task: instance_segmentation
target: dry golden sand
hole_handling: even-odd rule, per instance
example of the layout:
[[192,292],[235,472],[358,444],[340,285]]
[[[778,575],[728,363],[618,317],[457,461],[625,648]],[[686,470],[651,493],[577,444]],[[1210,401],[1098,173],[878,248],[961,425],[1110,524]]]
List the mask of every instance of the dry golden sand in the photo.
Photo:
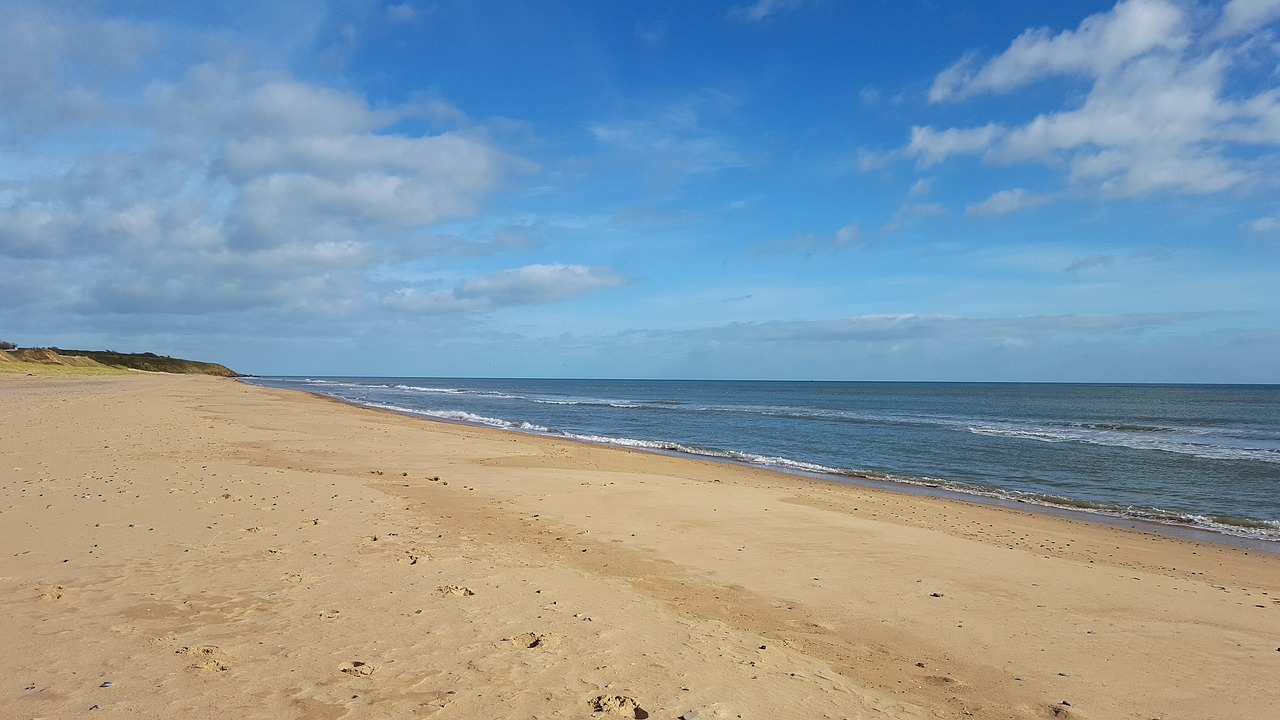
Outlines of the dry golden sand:
[[87,377],[7,375],[0,377],[0,652],[8,661],[0,686],[0,714],[7,718],[757,718],[1275,718],[1280,704],[1280,556],[1007,510],[804,480],[747,468],[411,419],[214,378],[149,376]]

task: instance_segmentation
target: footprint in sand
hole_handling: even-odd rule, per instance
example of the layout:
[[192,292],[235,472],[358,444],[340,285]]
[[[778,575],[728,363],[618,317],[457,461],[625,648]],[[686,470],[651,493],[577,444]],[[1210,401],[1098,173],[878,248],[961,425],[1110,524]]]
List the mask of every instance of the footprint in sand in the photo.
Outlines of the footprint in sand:
[[244,529],[244,532],[251,533],[256,533],[260,532],[264,529],[260,527],[250,527]]
[[320,524],[319,518],[313,518],[311,519],[307,519],[301,522],[301,526],[315,526]]
[[372,675],[377,670],[376,666],[360,661],[349,661],[344,663],[339,667],[340,671],[346,674],[359,677]]
[[64,597],[65,588],[62,586],[52,586],[44,591],[40,596],[40,600],[50,602],[59,600]]
[[421,549],[415,548],[414,549],[403,551],[398,560],[399,563],[407,565],[416,565],[421,560],[426,560],[431,558]]
[[281,578],[284,582],[292,584],[297,584],[302,583],[304,579],[302,575],[297,573],[290,573],[285,575]]
[[437,588],[437,591],[444,596],[473,596],[475,593],[468,588],[456,585],[445,585]]
[[322,619],[330,620],[337,619],[340,615],[340,611],[335,609],[320,612],[318,616]]
[[648,713],[640,707],[635,699],[619,695],[600,695],[587,702],[594,712],[607,712],[641,720],[650,717]]
[[545,648],[554,645],[558,640],[557,636],[540,634],[532,632],[526,632],[509,639],[517,647],[530,649],[535,648]]
[[230,669],[228,662],[228,656],[216,646],[185,646],[175,651],[175,654],[191,657],[194,661],[187,667],[204,672],[224,672]]

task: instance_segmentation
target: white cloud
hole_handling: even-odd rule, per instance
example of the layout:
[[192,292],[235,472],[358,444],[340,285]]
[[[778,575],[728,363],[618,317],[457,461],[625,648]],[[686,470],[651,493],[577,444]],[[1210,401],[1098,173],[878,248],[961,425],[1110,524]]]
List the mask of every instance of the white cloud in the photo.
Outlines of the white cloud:
[[909,196],[914,197],[919,197],[927,195],[932,191],[935,178],[919,178],[911,185],[908,191]]
[[645,18],[638,22],[634,28],[634,33],[637,39],[646,44],[651,45],[657,45],[661,43],[666,39],[668,32],[668,27],[666,21],[654,18]]
[[65,124],[101,122],[116,113],[101,92],[133,72],[153,42],[152,32],[144,26],[108,20],[89,20],[60,16],[38,6],[11,3],[4,8],[4,19],[0,26],[0,122],[6,120],[25,132],[40,133]]
[[408,23],[418,19],[419,15],[418,10],[410,3],[406,2],[398,4],[388,5],[386,9],[386,13],[388,18],[396,22]]
[[[41,266],[44,276],[53,273],[63,291],[47,294],[44,311],[50,318],[105,313],[186,316],[263,312],[266,319],[306,311],[318,317],[345,317],[384,294],[382,274],[396,263],[419,261],[437,247],[418,240],[442,221],[470,216],[512,176],[535,170],[533,164],[503,151],[484,128],[469,124],[465,115],[442,98],[423,93],[400,103],[374,104],[361,94],[249,65],[246,57],[181,64],[168,54],[161,65],[143,55],[151,30],[125,21],[88,21],[19,6],[0,25],[0,124],[9,131],[0,158],[8,182],[0,193],[0,268]],[[93,126],[70,141],[45,119]],[[79,114],[67,116],[68,98],[81,98]],[[115,92],[116,78],[129,79],[128,92]]]
[[990,92],[1005,92],[1052,75],[1078,75],[1100,78],[1132,59],[1158,49],[1177,50],[1189,43],[1183,27],[1183,17],[1179,6],[1165,0],[1124,0],[1109,12],[1087,17],[1076,30],[1066,30],[1053,37],[1047,28],[1030,29],[1017,38],[1004,53],[975,69],[976,56],[968,55],[939,75],[929,93],[932,102],[963,99],[972,95]]
[[758,323],[735,323],[723,326],[686,331],[703,339],[725,342],[817,342],[883,343],[904,341],[969,340],[1032,341],[1075,336],[1110,336],[1139,332],[1189,322],[1203,317],[1198,313],[1157,313],[1120,315],[1077,315],[994,317],[971,317],[906,314],[867,315],[843,319],[812,321],[781,321]]
[[1040,206],[1052,201],[1053,195],[1032,192],[1019,188],[1008,190],[998,191],[982,202],[971,204],[966,207],[966,215],[972,217],[992,217],[1025,210]]
[[[982,64],[971,54],[938,75],[930,95],[933,100],[959,100],[981,94],[1011,92],[1023,86],[1056,75],[1073,75],[1091,83],[1086,95],[1019,125],[994,122],[972,127],[913,126],[908,144],[896,153],[928,168],[955,156],[974,155],[991,164],[1036,163],[1067,170],[1064,179],[1075,188],[1102,197],[1134,197],[1157,193],[1206,194],[1276,182],[1280,171],[1280,88],[1275,87],[1276,76],[1257,76],[1251,66],[1280,59],[1280,46],[1252,44],[1250,39],[1224,41],[1211,34],[1214,17],[1165,0],[1127,0],[1109,12],[1087,17],[1077,28],[1054,35],[1043,29],[1024,32],[1004,53]],[[1271,16],[1271,4],[1228,5],[1221,22],[1260,23]]]
[[728,168],[745,166],[746,162],[733,139],[709,126],[708,117],[714,120],[731,116],[741,105],[740,99],[730,94],[712,91],[704,91],[667,105],[642,110],[624,120],[593,125],[589,130],[598,142],[616,152],[630,165],[640,164],[649,168],[663,183],[676,183],[690,176],[711,174]]
[[1267,24],[1280,20],[1280,0],[1231,0],[1224,8],[1219,26],[1214,31],[1214,36],[1221,37],[1250,33]]
[[892,233],[914,226],[924,219],[946,215],[948,211],[944,206],[938,203],[922,203],[910,202],[904,204],[895,212],[881,229],[881,232]]
[[1258,234],[1275,234],[1280,233],[1280,217],[1272,216],[1261,217],[1244,224],[1245,229]]
[[733,8],[728,14],[731,19],[746,22],[760,22],[776,14],[796,10],[808,4],[810,0],[757,0],[753,3]]
[[819,252],[835,251],[857,246],[863,241],[864,235],[859,224],[855,221],[841,227],[830,235],[814,234],[801,234],[783,240],[757,245],[751,249],[750,254],[755,255],[786,254],[799,254],[807,257]]
[[386,298],[386,305],[417,313],[442,313],[490,310],[503,307],[547,304],[566,300],[600,288],[621,286],[624,281],[610,268],[563,264],[535,264],[466,279],[449,291],[422,292],[414,288],[400,288]]
[[957,154],[970,154],[985,151],[1007,132],[1004,129],[993,123],[985,126],[965,129],[953,128],[938,130],[931,127],[911,127],[911,138],[904,151],[907,155],[916,157],[921,167],[928,167]]
[[1069,263],[1064,271],[1068,273],[1081,273],[1098,269],[1110,266],[1114,264],[1116,257],[1110,254],[1095,254],[1089,256],[1078,258]]
[[622,285],[622,281],[611,269],[568,264],[536,264],[469,279],[455,290],[456,297],[469,300],[480,300],[494,306],[541,304],[564,300],[598,288]]

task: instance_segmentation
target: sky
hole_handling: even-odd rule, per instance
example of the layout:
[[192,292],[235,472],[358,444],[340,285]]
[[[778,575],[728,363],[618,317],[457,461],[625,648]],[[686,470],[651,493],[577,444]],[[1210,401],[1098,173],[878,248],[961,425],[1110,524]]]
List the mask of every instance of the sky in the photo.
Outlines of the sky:
[[1148,0],[1045,2],[994,0],[465,1],[227,2],[0,0],[0,339],[31,346],[149,352],[221,362],[243,373],[292,375],[1116,382],[1280,383],[1280,0]]

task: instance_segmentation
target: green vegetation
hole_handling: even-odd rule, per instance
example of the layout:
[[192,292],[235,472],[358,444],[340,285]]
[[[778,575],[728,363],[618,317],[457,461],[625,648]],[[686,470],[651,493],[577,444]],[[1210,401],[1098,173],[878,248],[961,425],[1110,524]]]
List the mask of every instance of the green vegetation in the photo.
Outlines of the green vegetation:
[[182,374],[201,374],[228,377],[239,376],[236,372],[220,364],[188,360],[157,355],[153,353],[122,353],[108,350],[100,351],[71,350],[55,348],[21,348],[0,351],[0,372],[13,372],[19,370],[13,365],[38,365],[50,369],[56,366],[59,370],[93,372],[118,372],[130,370]]

